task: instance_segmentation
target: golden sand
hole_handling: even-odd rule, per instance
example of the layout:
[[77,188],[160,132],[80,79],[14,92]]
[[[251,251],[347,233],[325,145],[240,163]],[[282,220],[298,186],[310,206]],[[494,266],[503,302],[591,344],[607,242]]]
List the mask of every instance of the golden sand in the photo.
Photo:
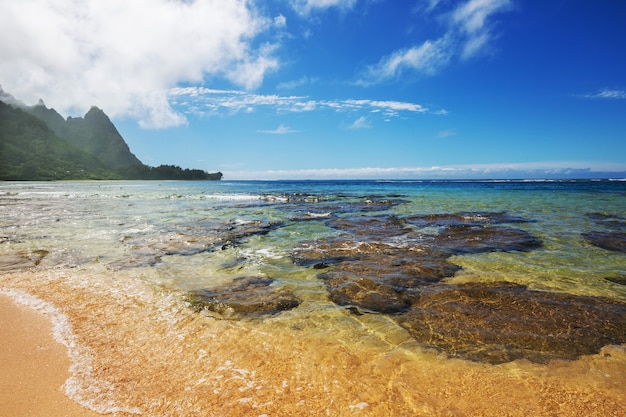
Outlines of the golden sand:
[[65,347],[54,339],[50,319],[26,306],[15,303],[9,296],[0,296],[0,415],[16,417],[26,416],[59,417],[85,417],[101,415],[84,408],[72,400],[64,393],[63,386],[69,375],[70,361]]

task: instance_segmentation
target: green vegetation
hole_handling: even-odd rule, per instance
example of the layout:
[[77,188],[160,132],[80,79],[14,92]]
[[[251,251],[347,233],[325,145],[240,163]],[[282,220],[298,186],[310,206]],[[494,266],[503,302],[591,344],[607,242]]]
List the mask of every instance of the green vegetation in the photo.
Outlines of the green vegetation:
[[0,180],[55,180],[78,179],[120,179],[121,176],[106,168],[98,159],[57,136],[44,122],[21,110],[13,108],[0,101]]
[[220,180],[223,174],[221,172],[213,173],[208,173],[202,170],[196,169],[182,169],[181,167],[172,165],[161,165],[157,167],[152,167],[144,165],[135,165],[121,168],[116,170],[123,178],[128,179],[155,180]]
[[158,167],[151,167],[144,164],[131,152],[126,143],[106,114],[95,106],[82,118],[69,118],[65,120],[53,109],[47,109],[42,101],[37,106],[19,108],[11,106],[0,101],[0,180],[60,180],[83,179],[199,180],[219,180],[222,176],[221,172],[211,173],[196,169],[185,169],[172,165],[162,165]]

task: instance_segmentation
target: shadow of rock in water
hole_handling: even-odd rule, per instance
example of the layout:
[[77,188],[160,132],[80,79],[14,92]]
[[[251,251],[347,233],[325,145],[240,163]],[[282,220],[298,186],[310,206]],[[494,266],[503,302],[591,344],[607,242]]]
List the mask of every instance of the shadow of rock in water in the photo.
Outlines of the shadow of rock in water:
[[616,275],[618,276],[609,277],[605,277],[605,280],[612,282],[616,284],[622,285],[626,285],[626,275]]

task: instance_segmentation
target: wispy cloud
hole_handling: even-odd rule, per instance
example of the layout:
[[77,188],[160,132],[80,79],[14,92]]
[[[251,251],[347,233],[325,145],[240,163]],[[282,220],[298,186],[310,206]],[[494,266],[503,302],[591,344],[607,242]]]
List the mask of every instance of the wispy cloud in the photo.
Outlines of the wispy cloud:
[[200,87],[187,87],[185,88],[174,88],[169,91],[169,98],[174,106],[184,112],[203,114],[232,114],[240,112],[251,112],[263,108],[273,110],[280,113],[290,113],[329,110],[337,112],[379,112],[386,118],[397,117],[403,114],[448,114],[444,109],[431,109],[417,103],[387,100],[355,99],[318,100],[305,96],[261,95],[239,90],[219,90]]
[[422,74],[431,75],[436,73],[448,65],[454,58],[467,59],[478,55],[486,51],[495,36],[493,19],[496,14],[510,10],[512,6],[512,0],[468,0],[452,10],[440,10],[448,3],[444,1],[430,1],[422,11],[427,14],[438,13],[436,19],[444,22],[444,32],[440,37],[433,39],[428,39],[421,43],[397,50],[382,58],[377,64],[369,66],[357,83],[361,85],[371,85],[393,78],[405,71],[411,71]]
[[394,77],[405,70],[412,70],[426,74],[434,74],[450,60],[451,55],[449,45],[448,47],[449,38],[445,37],[434,41],[425,41],[423,44],[400,50],[395,51],[388,56],[382,58],[377,65],[369,67],[364,78],[360,79],[356,84],[365,85],[374,84]]
[[352,123],[349,127],[349,128],[354,130],[359,129],[366,129],[371,128],[371,125],[368,120],[365,116],[361,116]]
[[301,130],[295,130],[283,124],[280,124],[276,129],[272,130],[258,130],[256,131],[260,133],[275,134],[286,134],[302,132]]
[[452,137],[457,135],[457,131],[455,130],[449,129],[451,130],[444,130],[437,133],[437,138],[445,138]]
[[607,89],[603,89],[596,93],[587,94],[583,95],[584,98],[599,99],[626,99],[626,91],[622,90],[615,89],[611,89],[605,88]]
[[356,4],[357,0],[291,0],[290,2],[294,10],[298,13],[302,15],[306,15],[316,10],[322,10],[330,8],[336,8],[344,10],[350,9]]
[[317,82],[317,78],[311,78],[304,76],[296,80],[287,81],[279,83],[276,88],[280,90],[293,90],[304,85],[313,84]]
[[493,31],[492,17],[496,14],[511,9],[511,0],[470,0],[456,8],[452,14],[451,21],[451,27],[464,35],[459,37],[462,49],[461,58],[467,58],[478,54],[481,50],[493,37],[492,29]]

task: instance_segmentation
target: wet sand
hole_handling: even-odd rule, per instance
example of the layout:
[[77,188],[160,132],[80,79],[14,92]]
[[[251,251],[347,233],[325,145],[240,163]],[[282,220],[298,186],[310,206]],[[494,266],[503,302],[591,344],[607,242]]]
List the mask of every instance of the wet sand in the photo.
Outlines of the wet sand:
[[0,295],[0,415],[5,416],[87,417],[100,415],[81,406],[65,395],[62,385],[69,376],[70,361],[65,347],[54,339],[50,320],[46,315],[39,313],[28,307],[14,302],[10,297]]

